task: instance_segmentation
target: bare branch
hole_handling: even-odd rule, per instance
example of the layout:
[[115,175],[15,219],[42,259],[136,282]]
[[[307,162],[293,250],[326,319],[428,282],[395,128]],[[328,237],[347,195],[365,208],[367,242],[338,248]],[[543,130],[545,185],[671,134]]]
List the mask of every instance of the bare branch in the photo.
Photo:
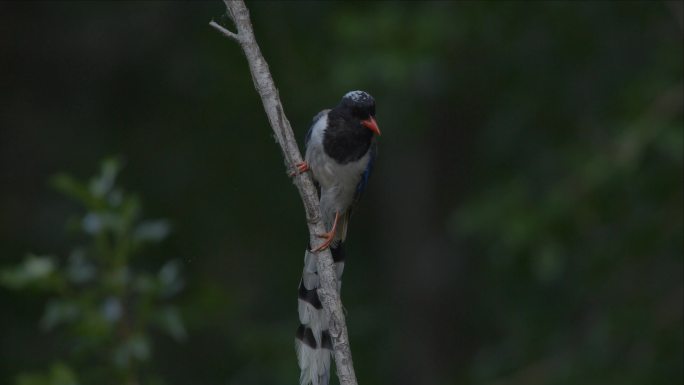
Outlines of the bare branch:
[[232,39],[237,42],[239,43],[240,42],[239,37],[238,35],[225,28],[219,24],[212,20],[209,24],[212,27],[216,29],[225,36]]
[[[237,27],[237,35],[212,22],[210,25],[239,43],[247,59],[255,88],[260,96],[270,124],[283,154],[288,171],[296,169],[294,165],[302,162],[302,157],[289,122],[285,115],[282,105],[267,64],[256,41],[249,16],[249,12],[243,0],[224,0],[229,15]],[[330,314],[329,331],[333,344],[337,375],[341,385],[357,385],[352,359],[343,307],[337,289],[337,280],[332,257],[329,248],[317,253],[318,258],[317,268],[320,280],[319,297],[325,310]],[[326,230],[322,222],[317,193],[309,173],[303,173],[294,177],[294,181],[304,205],[310,237],[310,244],[313,250],[324,241],[315,234],[323,234]]]

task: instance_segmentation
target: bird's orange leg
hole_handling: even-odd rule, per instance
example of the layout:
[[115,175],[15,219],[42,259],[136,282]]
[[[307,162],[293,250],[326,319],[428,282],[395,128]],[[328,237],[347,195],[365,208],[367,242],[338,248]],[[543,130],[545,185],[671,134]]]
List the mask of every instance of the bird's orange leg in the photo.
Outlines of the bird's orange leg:
[[336,232],[336,228],[338,223],[339,217],[339,213],[337,210],[336,213],[335,218],[332,229],[328,232],[323,234],[318,234],[317,236],[321,238],[325,238],[326,239],[323,244],[316,248],[313,252],[319,252],[329,247],[332,242]]
[[290,173],[289,176],[292,177],[299,174],[303,173],[310,170],[309,166],[306,161],[304,161],[302,162],[295,165],[295,166],[297,170]]

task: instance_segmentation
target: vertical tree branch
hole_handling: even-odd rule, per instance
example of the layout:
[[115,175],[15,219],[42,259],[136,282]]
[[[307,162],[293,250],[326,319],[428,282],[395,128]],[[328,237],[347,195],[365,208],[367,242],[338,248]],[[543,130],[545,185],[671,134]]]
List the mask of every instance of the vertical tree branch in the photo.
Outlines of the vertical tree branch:
[[[270,124],[284,156],[287,170],[295,170],[295,166],[303,160],[289,122],[285,115],[278,93],[266,62],[255,39],[248,10],[243,0],[224,0],[229,15],[238,30],[236,34],[212,21],[210,25],[227,37],[239,43],[247,59],[255,88],[260,96]],[[329,331],[332,338],[337,374],[341,385],[357,385],[349,343],[346,324],[341,300],[337,291],[337,283],[332,257],[328,248],[318,253],[317,267],[320,280],[319,296],[324,308],[330,315]],[[315,235],[326,231],[321,219],[318,198],[312,179],[307,172],[294,177],[294,183],[298,190],[304,205],[310,237],[310,244],[313,250],[324,241]]]

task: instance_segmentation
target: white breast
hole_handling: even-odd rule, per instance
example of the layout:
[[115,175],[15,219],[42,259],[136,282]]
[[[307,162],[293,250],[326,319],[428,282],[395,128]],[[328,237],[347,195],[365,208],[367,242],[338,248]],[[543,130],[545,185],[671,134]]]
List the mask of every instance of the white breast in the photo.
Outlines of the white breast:
[[368,163],[369,157],[368,153],[356,161],[341,165],[324,153],[323,146],[323,135],[327,126],[327,114],[325,114],[312,126],[312,133],[306,151],[305,158],[313,174],[314,179],[318,182],[321,188],[321,208],[324,220],[328,224],[332,223],[337,210],[342,214],[348,209],[352,202],[357,186]]

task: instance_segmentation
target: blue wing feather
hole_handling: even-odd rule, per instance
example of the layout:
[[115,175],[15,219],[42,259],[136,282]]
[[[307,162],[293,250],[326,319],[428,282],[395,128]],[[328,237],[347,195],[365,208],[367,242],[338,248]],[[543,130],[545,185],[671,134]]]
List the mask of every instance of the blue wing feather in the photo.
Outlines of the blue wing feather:
[[375,160],[377,153],[377,147],[375,142],[373,142],[369,150],[370,151],[369,158],[367,165],[356,187],[356,191],[354,199],[355,202],[359,200],[362,194],[367,187],[370,176],[372,173]]

